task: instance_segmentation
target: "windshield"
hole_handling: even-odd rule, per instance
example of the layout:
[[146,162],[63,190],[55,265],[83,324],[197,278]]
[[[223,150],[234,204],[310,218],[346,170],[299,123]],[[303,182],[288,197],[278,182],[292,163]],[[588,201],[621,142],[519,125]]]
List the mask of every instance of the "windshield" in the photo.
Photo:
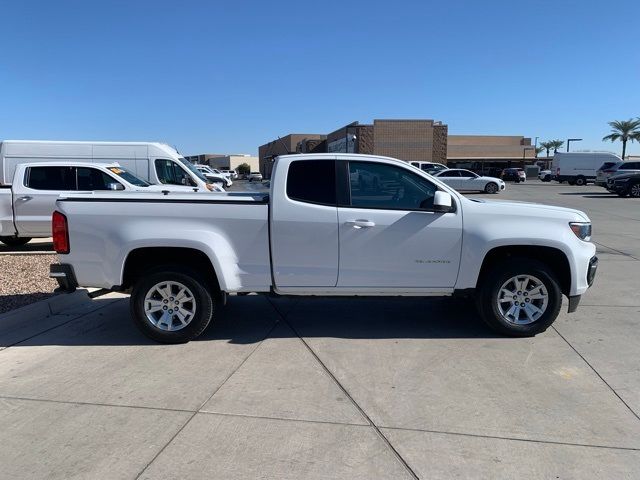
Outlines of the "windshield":
[[116,175],[117,175],[127,182],[135,186],[142,187],[147,187],[151,185],[151,184],[140,178],[131,172],[121,167],[108,167],[108,170]]
[[192,163],[188,161],[183,157],[179,157],[178,160],[181,163],[190,171],[203,182],[205,183],[209,183],[209,182],[206,178]]

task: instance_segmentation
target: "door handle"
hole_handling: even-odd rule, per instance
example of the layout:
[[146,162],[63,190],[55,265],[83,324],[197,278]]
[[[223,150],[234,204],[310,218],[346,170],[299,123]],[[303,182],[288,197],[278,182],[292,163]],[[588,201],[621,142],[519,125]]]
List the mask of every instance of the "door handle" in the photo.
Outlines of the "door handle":
[[358,220],[354,220],[345,222],[346,225],[350,225],[357,229],[374,227],[375,226],[375,222],[368,220],[360,219],[356,219]]
[[34,197],[30,196],[21,196],[23,197],[19,197],[18,200],[23,201],[27,201],[32,199]]

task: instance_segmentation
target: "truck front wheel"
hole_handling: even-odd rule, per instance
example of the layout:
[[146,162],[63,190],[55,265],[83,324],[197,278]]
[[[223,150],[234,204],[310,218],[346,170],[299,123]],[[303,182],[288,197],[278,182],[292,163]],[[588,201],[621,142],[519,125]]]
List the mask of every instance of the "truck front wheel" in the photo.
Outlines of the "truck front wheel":
[[528,337],[543,332],[554,322],[561,308],[562,295],[558,280],[552,270],[543,263],[532,259],[511,257],[508,261],[497,265],[484,275],[478,292],[477,303],[479,312],[484,321],[495,331],[501,334],[518,337]]
[[178,267],[161,267],[143,275],[134,285],[130,301],[130,310],[135,324],[144,334],[156,341],[164,343],[185,343],[198,337],[208,326],[212,318],[214,307],[214,301],[208,284],[202,280],[198,274],[191,270]]
[[6,236],[0,236],[0,242],[10,247],[17,247],[25,245],[32,239],[28,237]]

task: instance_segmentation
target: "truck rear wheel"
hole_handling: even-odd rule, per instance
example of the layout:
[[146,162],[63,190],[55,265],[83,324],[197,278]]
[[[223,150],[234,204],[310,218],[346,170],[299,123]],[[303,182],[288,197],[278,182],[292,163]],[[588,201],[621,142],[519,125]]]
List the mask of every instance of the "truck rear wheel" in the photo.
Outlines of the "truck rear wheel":
[[27,237],[7,236],[0,236],[0,242],[8,246],[12,247],[16,247],[26,245],[32,238]]
[[575,181],[575,184],[578,186],[582,186],[586,185],[587,182],[585,177],[583,176],[578,176]]
[[196,338],[206,329],[210,322],[214,311],[214,300],[211,294],[209,286],[197,273],[189,269],[168,266],[161,267],[141,276],[134,286],[130,301],[130,310],[135,324],[145,335],[158,342],[175,344],[187,342]]
[[552,270],[545,264],[532,259],[511,257],[508,262],[498,264],[483,276],[477,299],[478,310],[484,321],[495,331],[501,334],[517,337],[528,337],[544,332],[556,319],[561,307],[562,295],[559,283]]

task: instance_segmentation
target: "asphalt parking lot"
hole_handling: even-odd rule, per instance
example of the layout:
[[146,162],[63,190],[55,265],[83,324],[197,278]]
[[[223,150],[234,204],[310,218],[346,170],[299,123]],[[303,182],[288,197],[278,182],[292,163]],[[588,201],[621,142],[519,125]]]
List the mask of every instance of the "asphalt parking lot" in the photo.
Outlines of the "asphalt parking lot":
[[507,191],[498,195],[471,195],[475,198],[510,199],[568,206],[586,211],[592,219],[600,264],[595,286],[584,296],[576,314],[563,313],[548,332],[530,339],[500,338],[484,327],[469,304],[453,299],[272,299],[261,296],[232,297],[203,337],[186,345],[157,345],[138,332],[129,318],[127,297],[116,293],[90,301],[81,291],[0,315],[0,478],[272,478],[276,479],[379,478],[640,478],[640,200],[618,198],[600,189],[534,182],[507,185]]

